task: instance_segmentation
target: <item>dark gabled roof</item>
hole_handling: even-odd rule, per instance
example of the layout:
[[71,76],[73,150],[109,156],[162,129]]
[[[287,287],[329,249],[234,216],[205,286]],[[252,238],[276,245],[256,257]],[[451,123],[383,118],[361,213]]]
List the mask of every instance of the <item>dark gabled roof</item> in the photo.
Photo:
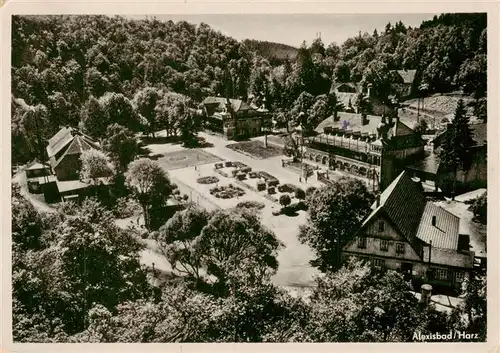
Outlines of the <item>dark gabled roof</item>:
[[413,130],[405,124],[398,119],[395,123],[393,127],[391,128],[392,136],[402,136],[411,135],[415,134],[414,130]]
[[[255,109],[253,108],[247,103],[239,99],[229,99],[232,108],[234,112],[245,111],[254,111]],[[204,105],[217,105],[219,109],[224,109],[227,102],[227,99],[222,97],[206,97],[202,103]]]
[[417,234],[426,204],[425,198],[418,185],[412,180],[407,172],[403,172],[380,194],[380,202],[377,208],[375,203],[372,207],[373,211],[363,223],[362,227],[364,227],[372,221],[376,215],[382,214],[390,223],[394,225],[399,232],[414,248],[416,252],[420,255],[422,254],[422,248],[420,242],[417,237]]
[[47,149],[46,147],[49,159],[54,156],[66,146],[73,138],[72,129],[68,127],[62,127],[50,140],[49,138]]
[[332,84],[330,88],[330,93],[339,93],[337,90],[343,86],[348,88],[349,92],[341,91],[342,92],[347,93],[351,93],[355,94],[361,92],[360,85],[350,82],[344,82],[346,83],[340,82],[332,82]]
[[48,145],[46,149],[48,154],[48,157],[51,158],[67,147],[70,142],[72,142],[75,137],[78,136],[84,141],[88,144],[95,145],[97,144],[93,139],[79,130],[71,127],[63,127],[48,141]]
[[[382,216],[392,224],[396,229],[413,247],[418,254],[422,256],[424,246],[432,241],[432,247],[456,251],[458,248],[460,218],[429,201],[426,201],[425,197],[418,184],[412,180],[408,172],[402,172],[381,194],[378,208],[375,202],[372,207],[373,211],[362,224],[362,229],[366,227],[376,216]],[[431,221],[435,217],[435,226]]]
[[81,154],[84,150],[95,149],[99,149],[98,144],[88,136],[76,129],[69,127],[64,127],[49,140],[49,144],[47,147],[47,151],[52,168],[54,168],[68,155]]
[[412,69],[414,70],[395,70],[395,71],[405,84],[412,84],[415,79],[416,74],[416,70]]
[[439,167],[440,161],[439,157],[436,153],[432,152],[425,152],[425,157],[414,164],[408,167],[408,169],[416,170],[418,171],[422,171],[431,174],[436,175]]

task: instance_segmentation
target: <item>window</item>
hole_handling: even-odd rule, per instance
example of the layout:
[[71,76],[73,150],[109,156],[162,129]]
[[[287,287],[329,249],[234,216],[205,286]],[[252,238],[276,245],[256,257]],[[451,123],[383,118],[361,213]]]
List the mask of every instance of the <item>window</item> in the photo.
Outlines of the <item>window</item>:
[[405,250],[405,248],[404,243],[397,243],[396,246],[396,253],[399,254],[404,254]]
[[382,221],[380,221],[378,225],[378,230],[379,232],[383,232],[384,230],[384,222]]
[[435,279],[440,280],[448,280],[448,270],[444,269],[434,269],[434,275]]
[[460,283],[464,281],[465,277],[465,273],[462,271],[456,271],[455,274],[455,281],[458,283]]
[[389,243],[389,241],[385,240],[381,240],[380,245],[380,250],[383,251],[388,251]]
[[364,237],[358,237],[357,244],[358,244],[358,248],[364,248],[362,249],[366,248],[366,238]]
[[373,259],[372,262],[375,267],[379,268],[383,268],[385,265],[385,260],[381,259]]

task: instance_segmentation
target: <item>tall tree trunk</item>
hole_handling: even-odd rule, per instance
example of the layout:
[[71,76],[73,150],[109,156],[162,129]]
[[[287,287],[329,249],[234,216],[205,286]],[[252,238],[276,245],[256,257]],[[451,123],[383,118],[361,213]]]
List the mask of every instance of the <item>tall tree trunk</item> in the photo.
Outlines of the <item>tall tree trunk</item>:
[[145,228],[149,230],[149,219],[148,208],[146,204],[142,204],[144,218],[144,222]]

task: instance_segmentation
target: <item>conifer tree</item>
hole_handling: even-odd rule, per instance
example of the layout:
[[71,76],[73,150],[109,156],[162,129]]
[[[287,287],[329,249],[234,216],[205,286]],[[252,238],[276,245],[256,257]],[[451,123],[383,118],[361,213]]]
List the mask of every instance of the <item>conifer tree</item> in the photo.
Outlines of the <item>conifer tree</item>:
[[454,119],[445,134],[441,152],[440,153],[440,159],[443,166],[446,170],[453,172],[453,192],[455,189],[456,175],[459,170],[468,171],[471,165],[471,149],[474,145],[474,141],[472,137],[472,132],[469,123],[469,118],[466,114],[466,111],[464,103],[462,99],[460,99],[457,106]]

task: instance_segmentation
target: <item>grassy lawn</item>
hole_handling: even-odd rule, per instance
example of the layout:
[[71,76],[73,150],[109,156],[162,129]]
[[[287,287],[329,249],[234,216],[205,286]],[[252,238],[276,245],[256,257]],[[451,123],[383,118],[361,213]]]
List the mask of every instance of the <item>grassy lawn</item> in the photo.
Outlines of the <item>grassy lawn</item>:
[[282,149],[276,146],[277,145],[268,144],[268,147],[266,148],[264,143],[260,141],[257,140],[253,141],[246,141],[227,145],[226,147],[249,156],[253,158],[260,159],[264,159],[282,155],[283,153]]
[[158,159],[158,163],[159,163],[161,167],[167,170],[171,170],[190,167],[217,162],[222,160],[220,158],[206,151],[197,149],[184,149],[182,150],[166,153],[162,157]]

